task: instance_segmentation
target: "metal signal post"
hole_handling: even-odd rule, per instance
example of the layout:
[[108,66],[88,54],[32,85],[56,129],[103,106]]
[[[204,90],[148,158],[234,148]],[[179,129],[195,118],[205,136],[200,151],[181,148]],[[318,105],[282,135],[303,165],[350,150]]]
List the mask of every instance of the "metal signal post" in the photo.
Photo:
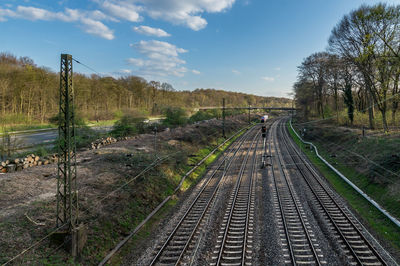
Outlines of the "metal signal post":
[[78,224],[77,174],[76,167],[76,153],[75,130],[75,126],[74,121],[75,117],[74,110],[74,94],[72,78],[73,74],[72,65],[72,56],[68,54],[62,54],[61,57],[60,80],[60,102],[58,124],[59,122],[58,131],[59,135],[58,144],[58,165],[57,188],[57,211],[56,224],[58,228],[62,226],[70,232],[74,230]]
[[222,134],[223,132],[223,138],[226,138],[225,131],[225,98],[223,98],[223,107],[222,111],[223,125]]

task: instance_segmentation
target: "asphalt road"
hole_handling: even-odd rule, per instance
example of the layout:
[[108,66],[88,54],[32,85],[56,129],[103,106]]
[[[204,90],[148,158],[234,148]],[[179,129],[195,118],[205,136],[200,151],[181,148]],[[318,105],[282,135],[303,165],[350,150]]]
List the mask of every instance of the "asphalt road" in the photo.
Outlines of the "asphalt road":
[[[12,136],[11,142],[17,144],[15,145],[22,148],[20,149],[22,149],[39,145],[52,145],[53,143],[56,139],[58,135],[58,129],[48,129],[50,130],[35,132],[21,133],[13,135]],[[95,130],[98,131],[106,132],[111,130],[112,126],[103,126],[101,127],[93,127],[91,128]],[[1,137],[0,141],[0,145],[2,144],[3,140]]]

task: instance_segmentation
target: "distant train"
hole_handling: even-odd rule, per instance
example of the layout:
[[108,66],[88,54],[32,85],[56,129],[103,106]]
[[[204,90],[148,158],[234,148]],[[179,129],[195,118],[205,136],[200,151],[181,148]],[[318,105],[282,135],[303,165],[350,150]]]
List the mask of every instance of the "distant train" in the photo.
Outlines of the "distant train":
[[268,117],[268,115],[265,115],[261,117],[261,121],[259,122],[263,123],[267,121]]

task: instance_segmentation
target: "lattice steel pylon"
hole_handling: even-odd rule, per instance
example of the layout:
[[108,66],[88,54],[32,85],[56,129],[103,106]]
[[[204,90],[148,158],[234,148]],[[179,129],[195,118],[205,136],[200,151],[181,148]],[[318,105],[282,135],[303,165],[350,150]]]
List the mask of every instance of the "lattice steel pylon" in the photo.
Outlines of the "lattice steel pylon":
[[58,130],[59,134],[58,145],[58,169],[57,192],[57,212],[56,223],[57,227],[65,226],[63,227],[71,232],[78,225],[78,205],[77,190],[76,151],[74,113],[74,99],[72,61],[72,56],[68,54],[61,54],[60,83],[60,98],[59,121],[59,125]]

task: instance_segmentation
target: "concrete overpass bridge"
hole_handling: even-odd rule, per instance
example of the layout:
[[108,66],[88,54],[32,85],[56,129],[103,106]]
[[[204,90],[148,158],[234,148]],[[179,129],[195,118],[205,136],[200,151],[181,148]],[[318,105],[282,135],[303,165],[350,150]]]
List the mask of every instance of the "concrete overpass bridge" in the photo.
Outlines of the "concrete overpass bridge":
[[195,110],[211,110],[216,109],[235,110],[260,110],[271,111],[275,110],[282,111],[294,111],[298,110],[296,108],[288,107],[264,107],[251,106],[247,107],[203,107],[195,108]]

